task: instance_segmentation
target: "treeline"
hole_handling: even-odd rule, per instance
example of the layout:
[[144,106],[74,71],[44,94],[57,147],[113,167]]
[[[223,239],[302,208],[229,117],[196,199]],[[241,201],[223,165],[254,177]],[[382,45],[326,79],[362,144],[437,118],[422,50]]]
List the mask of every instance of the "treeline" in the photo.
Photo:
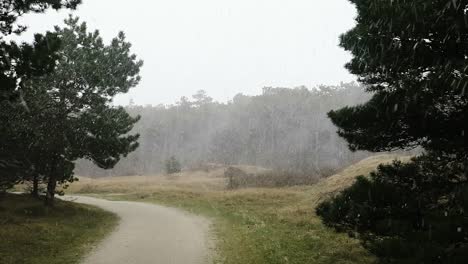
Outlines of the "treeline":
[[182,164],[184,168],[193,168],[208,163],[231,165],[241,164],[258,166],[304,174],[324,175],[366,156],[365,152],[354,153],[348,150],[346,142],[337,136],[335,127],[326,116],[327,112],[333,109],[362,102],[369,98],[364,92],[362,87],[354,83],[344,83],[338,86],[321,86],[311,90],[301,86],[293,89],[281,88],[264,88],[262,95],[254,96],[237,95],[228,103],[216,102],[201,90],[190,99],[184,97],[174,105],[166,106],[143,106],[131,105],[125,108],[132,116],[141,116],[141,120],[135,126],[133,132],[140,134],[140,147],[126,159],[121,161],[113,170],[106,171],[100,170],[89,162],[81,161],[77,167],[77,174],[84,176],[127,175],[153,175],[164,171],[165,161],[174,155]]
[[[31,183],[33,196],[39,197],[45,194],[47,204],[52,205],[59,184],[64,185],[75,180],[74,173],[75,161],[84,158],[92,161],[101,168],[106,169],[112,168],[123,157],[138,147],[138,135],[129,133],[139,118],[128,115],[124,108],[112,106],[112,99],[115,95],[128,92],[129,89],[137,85],[140,79],[139,72],[142,64],[130,50],[130,45],[121,31],[109,44],[105,44],[98,31],[89,32],[86,24],[71,16],[65,22],[65,27],[55,27],[54,31],[41,35],[36,33],[33,44],[9,42],[3,40],[5,36],[22,33],[26,28],[22,25],[16,25],[16,20],[22,15],[29,12],[41,13],[50,8],[75,8],[81,1],[77,0],[63,1],[42,0],[44,1],[5,1],[0,7],[0,148],[0,194],[17,183]],[[47,187],[42,193],[39,187],[43,184]]]

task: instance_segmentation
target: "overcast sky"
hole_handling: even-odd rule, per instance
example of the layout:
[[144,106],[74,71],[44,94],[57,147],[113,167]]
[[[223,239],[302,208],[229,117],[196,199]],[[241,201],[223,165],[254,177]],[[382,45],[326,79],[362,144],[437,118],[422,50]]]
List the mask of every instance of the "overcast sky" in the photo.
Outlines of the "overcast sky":
[[[117,98],[116,103],[127,104],[131,98],[138,104],[168,104],[176,102],[181,96],[189,96],[202,89],[217,100],[226,101],[238,93],[250,95],[260,94],[263,86],[281,87],[312,86],[320,84],[337,84],[341,81],[351,81],[356,79],[342,67],[351,57],[338,46],[338,36],[354,26],[355,8],[346,0],[163,0],[85,0],[74,14],[80,16],[93,29],[99,29],[107,42],[121,30],[125,32],[129,41],[133,44],[133,50],[145,63],[141,73],[143,81],[128,94]],[[30,26],[29,31],[21,38],[30,41],[34,32],[42,32],[53,29],[53,25],[60,25],[70,12],[59,12],[51,11],[44,15],[29,15],[20,21]]]

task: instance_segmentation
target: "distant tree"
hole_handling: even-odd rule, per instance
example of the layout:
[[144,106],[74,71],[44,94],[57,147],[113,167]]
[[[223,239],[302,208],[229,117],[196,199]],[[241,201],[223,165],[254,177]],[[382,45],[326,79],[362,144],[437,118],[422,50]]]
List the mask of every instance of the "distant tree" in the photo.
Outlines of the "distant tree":
[[77,173],[81,175],[104,176],[110,173],[117,175],[133,175],[138,174],[153,175],[165,170],[165,160],[176,152],[178,160],[184,160],[184,166],[190,167],[209,162],[232,164],[248,164],[297,173],[313,174],[318,177],[320,173],[331,168],[340,168],[368,156],[363,152],[353,153],[347,149],[346,142],[336,135],[336,128],[325,114],[332,109],[363,102],[371,96],[364,93],[361,87],[354,83],[308,90],[302,87],[296,89],[270,88],[268,93],[256,96],[236,95],[231,102],[224,103],[214,102],[198,107],[194,106],[188,99],[182,99],[174,106],[136,106],[125,109],[133,116],[141,115],[142,119],[135,125],[134,132],[141,134],[140,148],[127,159],[123,160],[110,172],[96,169],[88,162],[78,162]]
[[85,23],[80,24],[78,18],[70,18],[65,21],[66,28],[56,27],[56,33],[63,45],[58,53],[60,57],[54,72],[43,77],[30,79],[25,85],[25,99],[30,111],[23,111],[23,117],[28,122],[35,139],[28,157],[38,174],[42,175],[47,184],[47,201],[52,204],[56,189],[57,183],[66,183],[74,180],[73,173],[75,160],[83,158],[91,160],[98,166],[105,169],[112,168],[121,158],[137,148],[138,135],[128,135],[139,117],[133,118],[121,107],[115,107],[111,105],[113,97],[120,93],[125,93],[140,81],[139,72],[142,62],[137,60],[135,55],[130,53],[130,43],[126,42],[124,34],[120,32],[110,45],[105,45],[98,32],[89,33]]
[[187,97],[183,96],[182,96],[178,102],[175,104],[180,107],[188,108],[192,106],[192,104]]
[[[192,96],[194,100],[193,105],[198,106],[198,107],[212,102],[214,100],[205,93],[207,92],[203,90],[199,90],[196,94]],[[181,102],[183,102],[182,100],[186,99],[182,97]]]
[[353,59],[345,66],[363,82],[374,97],[367,103],[330,112],[329,116],[338,129],[338,134],[347,140],[352,150],[385,151],[422,147],[426,154],[405,165],[398,163],[381,167],[367,179],[362,178],[342,194],[319,207],[318,212],[327,225],[358,235],[366,247],[379,256],[384,263],[464,263],[468,262],[466,232],[468,228],[467,215],[466,185],[468,180],[468,143],[467,136],[468,96],[466,90],[468,86],[468,26],[466,22],[468,1],[399,1],[351,0],[358,9],[357,26],[341,37],[341,46],[352,53]]
[[210,152],[210,156],[213,157],[213,161],[227,165],[231,165],[237,161],[239,161],[244,149],[245,144],[243,144],[241,136],[233,129],[228,129],[219,132],[214,135],[210,143],[211,147]]
[[167,175],[168,174],[173,174],[180,173],[182,169],[180,162],[177,160],[175,156],[171,156],[170,158],[166,160],[165,165]]

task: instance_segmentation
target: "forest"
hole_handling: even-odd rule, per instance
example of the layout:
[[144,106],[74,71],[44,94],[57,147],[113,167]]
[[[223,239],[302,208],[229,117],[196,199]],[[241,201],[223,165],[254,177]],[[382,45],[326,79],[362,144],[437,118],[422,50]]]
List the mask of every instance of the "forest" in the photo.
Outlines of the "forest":
[[343,83],[337,86],[321,86],[311,89],[300,87],[291,89],[266,87],[260,96],[247,96],[239,94],[227,103],[217,103],[202,90],[193,95],[191,99],[184,97],[174,105],[146,106],[128,105],[126,109],[130,115],[142,117],[131,132],[140,135],[140,147],[110,170],[102,170],[90,162],[83,161],[77,163],[76,175],[93,177],[106,176],[156,175],[164,171],[165,161],[174,155],[185,169],[198,168],[205,164],[232,165],[251,165],[300,174],[308,174],[316,177],[329,176],[335,171],[368,156],[367,152],[351,152],[348,148],[346,142],[336,134],[336,128],[327,117],[327,111],[364,102],[370,97],[363,90],[362,86],[355,83]]

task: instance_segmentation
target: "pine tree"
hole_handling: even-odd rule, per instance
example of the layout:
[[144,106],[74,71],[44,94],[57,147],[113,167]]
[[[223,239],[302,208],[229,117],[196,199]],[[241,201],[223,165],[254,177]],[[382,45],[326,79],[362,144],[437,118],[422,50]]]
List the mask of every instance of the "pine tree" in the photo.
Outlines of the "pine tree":
[[0,5],[0,100],[13,99],[18,96],[22,85],[22,80],[34,76],[39,76],[49,72],[53,69],[56,58],[55,52],[58,50],[60,44],[57,38],[50,33],[45,35],[36,34],[34,44],[23,43],[19,45],[13,41],[7,42],[3,37],[13,34],[19,35],[26,30],[26,26],[17,24],[18,18],[28,13],[42,13],[49,8],[58,10],[64,8],[75,9],[81,2],[81,0],[70,0],[66,1],[58,0],[41,0],[37,1],[11,0],[4,0]]
[[18,35],[26,31],[26,26],[17,24],[18,18],[28,13],[41,13],[50,8],[58,10],[63,8],[74,9],[82,0],[37,0],[33,1],[15,0],[3,0],[0,5],[0,124],[0,189],[4,189],[21,180],[21,175],[27,174],[30,169],[30,165],[24,158],[28,151],[28,140],[30,135],[19,130],[24,127],[17,113],[28,109],[21,97],[24,92],[23,88],[24,80],[45,75],[53,70],[58,57],[56,53],[60,47],[60,41],[56,35],[49,32],[44,35],[38,34],[34,35],[34,42],[30,44],[26,43],[19,44],[15,42],[4,40],[8,36],[14,34]]
[[410,148],[420,145],[427,150],[441,151],[455,156],[460,160],[466,159],[468,144],[465,133],[468,123],[466,117],[468,113],[468,65],[466,61],[468,54],[468,29],[466,8],[468,1],[427,1],[423,0],[409,1],[399,1],[353,0],[358,10],[357,26],[341,37],[341,46],[353,54],[353,59],[346,66],[351,73],[358,75],[361,82],[367,85],[367,91],[374,93],[373,98],[365,104],[330,112],[329,116],[339,129],[339,134],[349,142],[351,149],[358,150],[381,151]]
[[119,162],[120,158],[135,150],[138,146],[137,140],[139,136],[129,134],[139,117],[133,118],[121,107],[112,106],[113,96],[126,92],[140,81],[139,73],[142,63],[130,51],[131,45],[126,40],[122,32],[109,45],[105,45],[98,31],[89,32],[85,23],[79,23],[78,18],[71,17],[65,21],[66,27],[62,28],[56,27],[56,34],[60,39],[62,46],[58,52],[59,58],[55,70],[46,76],[26,80],[24,87],[25,92],[24,99],[30,111],[23,111],[21,118],[27,123],[26,131],[35,139],[29,147],[29,153],[25,159],[30,161],[34,168],[34,173],[40,175],[47,184],[47,199],[49,203],[53,202],[57,184],[61,184],[74,181],[73,173],[75,161],[82,158],[91,160],[99,167],[109,169]]
[[317,212],[327,225],[358,236],[366,247],[378,256],[383,263],[464,263],[468,262],[467,247],[468,227],[467,216],[468,202],[466,195],[468,188],[468,142],[465,132],[468,125],[468,64],[466,59],[468,55],[468,1],[424,0],[404,1],[350,0],[357,6],[357,26],[341,37],[341,46],[352,53],[353,58],[346,66],[373,95],[372,99],[367,103],[330,112],[329,116],[338,129],[338,134],[347,140],[352,150],[383,151],[421,147],[426,154],[412,160],[409,164],[396,163],[380,167],[369,179],[361,178],[351,187],[336,197],[318,207]]

